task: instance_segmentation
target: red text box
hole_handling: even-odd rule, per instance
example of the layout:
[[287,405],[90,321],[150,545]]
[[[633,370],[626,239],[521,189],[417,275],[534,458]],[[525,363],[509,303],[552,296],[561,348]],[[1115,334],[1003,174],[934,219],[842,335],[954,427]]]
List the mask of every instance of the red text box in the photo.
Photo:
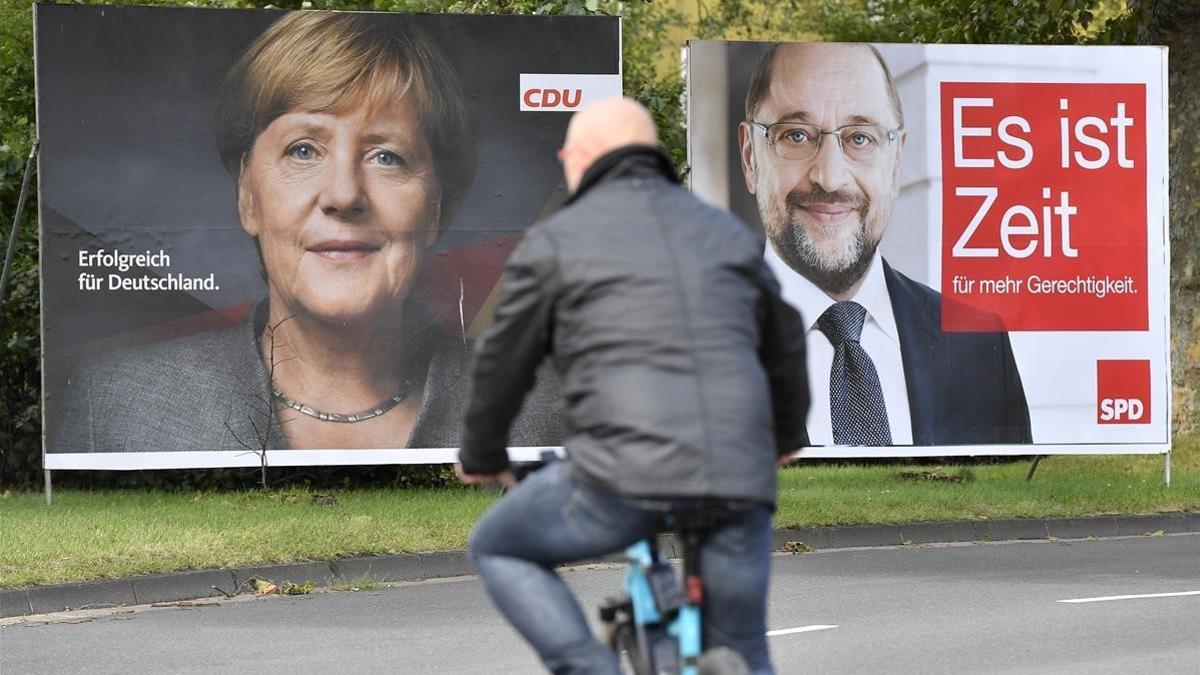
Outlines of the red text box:
[[943,330],[965,332],[995,330],[994,314],[1008,331],[1148,330],[1147,290],[1146,91],[1143,84],[981,83],[955,82],[941,85],[941,128],[943,179],[942,266]]

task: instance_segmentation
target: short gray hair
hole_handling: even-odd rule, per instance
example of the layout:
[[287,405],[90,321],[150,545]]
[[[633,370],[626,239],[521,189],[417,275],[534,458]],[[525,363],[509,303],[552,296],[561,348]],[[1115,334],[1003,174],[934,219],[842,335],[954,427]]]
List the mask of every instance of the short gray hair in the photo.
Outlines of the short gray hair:
[[[761,55],[750,81],[745,102],[745,119],[751,122],[769,87],[775,58],[779,48],[787,43],[774,42],[769,44]],[[872,45],[864,43],[845,43],[851,45],[864,47],[870,50],[884,73],[888,96],[896,114],[900,127],[904,127],[904,119],[901,101],[889,68],[878,50]]]

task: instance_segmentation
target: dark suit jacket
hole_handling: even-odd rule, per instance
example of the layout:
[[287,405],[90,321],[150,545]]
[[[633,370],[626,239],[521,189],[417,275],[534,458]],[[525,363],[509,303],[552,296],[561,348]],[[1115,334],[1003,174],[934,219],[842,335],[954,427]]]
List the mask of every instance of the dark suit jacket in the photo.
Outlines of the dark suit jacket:
[[[60,409],[49,422],[49,452],[246,451],[245,442],[257,448],[258,429],[264,429],[271,400],[266,373],[256,343],[265,314],[265,302],[235,327],[135,347],[99,357],[82,364],[69,380]],[[470,359],[474,345],[430,327],[410,345],[426,369],[424,396],[410,439],[396,439],[395,447],[433,448],[458,447],[468,391]],[[512,446],[558,446],[563,438],[560,385],[550,368],[543,368],[536,387],[513,428]],[[268,449],[288,449],[277,422],[270,431]]]
[[948,333],[941,330],[942,297],[940,293],[895,271],[884,261],[885,277],[897,325],[910,408],[914,445],[1009,444],[1032,443],[1028,406],[1008,336],[997,317],[985,315],[996,327],[996,332]]

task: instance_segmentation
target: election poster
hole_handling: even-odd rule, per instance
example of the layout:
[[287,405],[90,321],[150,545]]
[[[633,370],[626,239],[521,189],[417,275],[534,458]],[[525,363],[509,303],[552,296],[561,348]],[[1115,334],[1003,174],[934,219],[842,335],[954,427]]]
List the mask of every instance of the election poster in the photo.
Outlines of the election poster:
[[[266,452],[272,465],[446,462],[456,455],[475,339],[486,326],[503,265],[527,227],[566,198],[557,156],[572,110],[621,93],[620,20],[604,17],[408,15],[385,13],[36,5],[35,18],[43,307],[45,465],[46,469],[127,469],[258,465]],[[514,449],[562,445],[560,385],[548,370],[531,392],[509,438]]]
[[698,196],[735,212],[765,237],[765,255],[787,298],[804,316],[813,407],[807,420],[813,457],[1087,453],[1169,453],[1170,429],[1166,83],[1166,49],[1151,47],[1002,46],[692,41],[685,50],[691,187]]

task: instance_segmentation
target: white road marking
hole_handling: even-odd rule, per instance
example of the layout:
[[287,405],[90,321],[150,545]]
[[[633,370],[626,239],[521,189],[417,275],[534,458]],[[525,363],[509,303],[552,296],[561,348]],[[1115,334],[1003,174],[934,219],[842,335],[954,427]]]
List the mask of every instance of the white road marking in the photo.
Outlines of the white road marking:
[[1061,603],[1084,603],[1132,599],[1170,597],[1200,595],[1200,591],[1188,591],[1184,592],[1160,593],[1152,594],[1126,595],[1086,598],[1058,600]]
[[766,634],[767,637],[772,637],[791,634],[816,631],[836,628],[839,626],[833,625],[812,625],[807,626],[769,631]]

